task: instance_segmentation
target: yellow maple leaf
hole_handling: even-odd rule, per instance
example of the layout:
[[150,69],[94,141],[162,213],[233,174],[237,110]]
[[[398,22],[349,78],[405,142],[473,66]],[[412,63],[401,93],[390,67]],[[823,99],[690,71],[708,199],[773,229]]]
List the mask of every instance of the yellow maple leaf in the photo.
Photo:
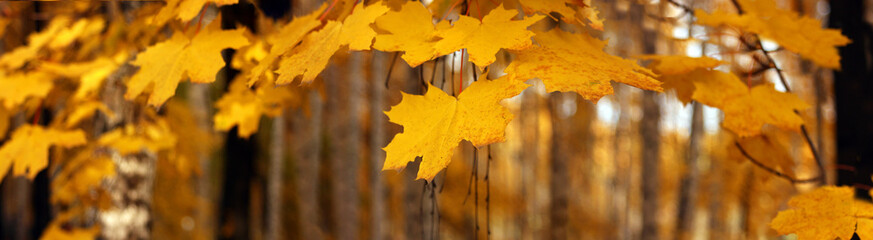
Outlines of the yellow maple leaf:
[[155,153],[172,148],[176,143],[177,139],[165,121],[157,121],[159,122],[134,125],[130,124],[106,133],[97,140],[98,145],[115,149],[122,155],[126,155],[136,153],[145,150]]
[[837,239],[851,239],[856,230],[861,239],[868,239],[873,236],[873,222],[871,218],[873,214],[873,204],[860,200],[854,200],[854,189],[850,187],[843,187],[825,186],[804,194],[798,195],[791,198],[788,203],[791,209],[780,211],[775,218],[771,221],[770,226],[780,234],[787,234],[796,233],[798,240]]
[[377,33],[369,26],[375,21],[377,17],[383,16],[390,9],[386,6],[379,3],[364,7],[362,6],[365,4],[359,4],[353,9],[353,13],[346,18],[343,22],[343,27],[338,40],[343,44],[348,44],[350,50],[360,51],[361,50],[370,50],[370,47]]
[[0,101],[2,102],[6,109],[12,109],[21,104],[29,97],[44,98],[53,87],[52,76],[44,72],[14,73],[10,75],[6,75],[4,72],[0,71],[0,87]]
[[580,4],[578,0],[520,0],[519,2],[527,14],[531,14],[536,12],[545,14],[551,17],[550,12],[560,13],[562,21],[570,23],[585,23],[586,19],[588,21],[587,25],[598,30],[603,30],[603,19],[597,17],[598,11],[591,5],[590,0],[586,0]]
[[376,27],[388,33],[376,35],[373,48],[385,52],[403,51],[405,53],[401,57],[406,61],[409,66],[415,67],[434,58],[435,56],[434,48],[436,32],[431,13],[421,3],[411,1],[405,3],[399,11],[391,11],[376,19],[375,22]]
[[393,169],[398,170],[403,168],[418,157],[423,158],[416,178],[430,180],[450,162],[453,149],[463,140],[467,140],[477,147],[504,140],[504,132],[507,125],[513,117],[509,110],[499,104],[500,100],[520,94],[528,85],[508,75],[494,80],[481,80],[473,83],[455,99],[436,87],[430,85],[424,96],[402,94],[402,101],[385,113],[390,121],[404,126],[403,133],[397,134],[389,144],[383,148],[387,154],[383,170]]
[[67,128],[73,127],[83,120],[85,118],[94,115],[98,110],[106,114],[110,119],[115,117],[114,112],[107,108],[102,102],[98,101],[88,101],[83,103],[79,103],[73,106],[74,110],[67,115],[64,124]]
[[[739,138],[736,140],[751,157],[771,168],[778,170],[782,173],[792,178],[796,177],[794,169],[796,165],[793,156],[789,153],[788,148],[784,143],[791,141],[781,141],[786,139],[780,137],[777,133],[775,128],[765,128],[762,134],[753,137]],[[746,161],[745,156],[737,155],[736,159],[740,161]]]
[[326,7],[324,3],[319,9],[307,15],[296,18],[289,23],[285,25],[274,35],[268,38],[268,42],[271,46],[269,52],[264,58],[259,60],[257,65],[251,70],[248,85],[251,86],[264,77],[264,75],[274,68],[276,64],[276,60],[281,56],[290,52],[292,48],[302,41],[305,35],[322,23],[317,18]]
[[237,49],[248,44],[248,40],[243,35],[246,29],[226,30],[216,30],[209,28],[199,33],[191,39],[181,34],[175,34],[171,39],[154,45],[137,55],[133,65],[140,66],[140,70],[127,82],[128,89],[125,95],[125,99],[133,99],[142,93],[149,86],[153,86],[152,92],[147,103],[154,106],[161,105],[174,94],[178,84],[185,75],[189,76],[191,81],[197,83],[208,83],[213,82],[218,71],[225,64],[219,52],[227,48]]
[[91,191],[95,188],[100,187],[103,179],[115,175],[115,163],[108,157],[101,154],[96,154],[93,147],[87,147],[80,151],[71,158],[63,162],[63,167],[53,176],[51,184],[52,189],[51,202],[55,204],[70,204],[75,201],[90,200],[96,196]]
[[645,55],[637,58],[648,59],[655,61],[649,67],[654,73],[659,74],[658,79],[662,81],[664,89],[672,89],[676,91],[676,97],[684,104],[690,103],[695,88],[693,82],[696,79],[703,79],[716,77],[717,73],[709,70],[724,63],[722,61],[707,57],[693,57],[674,55]]
[[649,70],[638,65],[634,61],[607,54],[603,49],[607,43],[592,37],[587,34],[574,34],[562,31],[556,28],[548,32],[537,32],[534,38],[541,46],[533,47],[523,51],[516,51],[517,58],[505,69],[507,73],[514,74],[520,79],[524,80],[534,78],[538,78],[542,80],[548,92],[558,91],[567,92],[572,91],[577,93],[586,99],[596,101],[606,95],[614,93],[610,80],[647,90],[662,91],[661,82],[653,78],[654,74]]
[[380,4],[373,4],[366,7],[359,5],[353,13],[346,18],[344,22],[328,21],[322,29],[306,36],[301,44],[293,49],[290,57],[283,59],[280,63],[279,69],[275,72],[279,74],[276,84],[285,84],[293,82],[298,76],[302,76],[301,84],[311,83],[326,67],[330,59],[342,46],[349,45],[351,50],[368,50],[375,34],[374,30],[369,26],[378,17],[388,11],[388,7]]
[[697,69],[709,69],[724,64],[722,61],[708,57],[693,57],[678,55],[645,55],[637,57],[637,58],[655,61],[648,67],[651,69],[657,74],[664,75],[676,75],[690,72]]
[[97,226],[93,226],[89,228],[79,228],[65,229],[64,224],[54,221],[48,226],[41,236],[40,239],[63,240],[96,239],[100,233],[100,228]]
[[68,148],[86,144],[86,138],[84,132],[80,130],[68,131],[52,129],[46,129],[40,126],[30,125],[23,125],[15,130],[8,141],[0,148],[0,179],[2,179],[8,171],[10,167],[13,167],[12,173],[16,176],[25,175],[32,180],[36,176],[38,172],[46,167],[48,163],[48,151],[51,146],[59,146]]
[[182,21],[189,21],[198,15],[207,4],[214,4],[217,6],[229,5],[238,3],[238,0],[167,0],[165,5],[154,17],[152,24],[158,25],[162,25],[174,17]]
[[126,52],[120,52],[111,58],[107,57],[100,57],[92,61],[79,63],[70,63],[64,64],[49,62],[45,62],[41,63],[40,68],[45,71],[59,76],[78,79],[80,83],[78,88],[74,94],[73,99],[78,100],[82,100],[97,93],[104,80],[126,60],[128,56]]
[[306,36],[301,44],[292,50],[292,55],[282,60],[279,67],[276,71],[279,75],[275,84],[287,84],[293,82],[296,77],[302,76],[301,84],[311,83],[327,65],[334,53],[340,49],[341,43],[338,37],[342,28],[342,24],[335,21],[329,21],[323,28]]
[[275,116],[279,115],[284,107],[288,105],[289,101],[293,98],[288,86],[278,87],[269,86],[263,87],[259,87],[254,91],[250,90],[246,85],[244,81],[237,79],[231,83],[228,93],[225,94],[214,104],[218,110],[214,115],[215,129],[221,131],[228,131],[234,126],[238,126],[238,136],[246,138],[258,130],[259,121],[262,115]]
[[462,16],[450,28],[436,31],[437,36],[441,38],[434,46],[437,56],[445,55],[466,48],[469,55],[469,60],[480,67],[488,66],[496,60],[495,54],[501,49],[522,50],[531,46],[531,37],[535,34],[527,30],[529,26],[542,19],[543,15],[537,15],[519,20],[512,20],[519,12],[505,9],[500,5],[489,13],[480,21],[472,17]]
[[39,52],[42,49],[50,42],[51,42],[54,36],[64,29],[69,26],[72,20],[69,16],[62,15],[54,17],[46,28],[38,33],[32,34],[28,37],[28,43],[26,46],[22,46],[0,56],[0,66],[9,69],[15,69],[19,68],[29,61],[33,60]]
[[708,71],[703,77],[694,79],[695,88],[692,99],[704,104],[721,109],[725,114],[723,126],[742,137],[754,136],[761,133],[761,127],[766,123],[780,128],[797,131],[804,120],[794,112],[795,109],[802,110],[810,106],[801,100],[795,94],[779,92],[774,89],[773,85],[768,83],[756,86],[750,90],[733,74],[710,70],[696,70],[700,71]]
[[48,43],[48,47],[52,49],[59,49],[68,46],[78,39],[89,38],[94,36],[102,32],[105,26],[105,21],[103,17],[95,17],[91,18],[84,18],[77,21],[70,26],[59,30],[51,39]]
[[773,85],[768,83],[756,86],[751,89],[750,93],[732,101],[723,110],[725,114],[724,127],[733,131],[742,137],[758,135],[762,125],[766,123],[785,129],[798,131],[804,120],[794,112],[795,109],[800,110],[810,107],[808,104],[799,99],[796,95],[789,93],[779,92],[774,89]]
[[763,38],[773,40],[789,51],[797,53],[821,66],[834,69],[840,69],[840,57],[836,47],[845,45],[851,42],[848,38],[842,35],[838,29],[822,29],[820,20],[802,15],[789,10],[779,9],[773,0],[739,0],[739,4],[746,12],[741,15],[717,11],[711,14],[698,9],[695,13],[699,24],[712,26],[727,25],[739,28],[745,31],[758,34]]

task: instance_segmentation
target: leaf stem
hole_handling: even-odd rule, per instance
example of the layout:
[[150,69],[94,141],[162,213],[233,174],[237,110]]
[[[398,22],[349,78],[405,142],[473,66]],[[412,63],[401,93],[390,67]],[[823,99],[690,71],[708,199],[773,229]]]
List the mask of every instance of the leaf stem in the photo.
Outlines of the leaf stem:
[[339,0],[333,0],[332,2],[322,15],[322,16],[319,17],[319,21],[323,21],[323,20],[327,15],[334,7]]

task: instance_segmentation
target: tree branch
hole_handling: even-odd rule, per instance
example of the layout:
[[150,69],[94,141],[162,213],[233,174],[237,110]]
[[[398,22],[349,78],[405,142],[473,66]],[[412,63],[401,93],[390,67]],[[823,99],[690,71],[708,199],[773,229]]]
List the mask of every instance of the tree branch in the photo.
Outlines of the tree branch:
[[[787,83],[787,80],[783,73],[781,68],[777,67],[774,60],[770,54],[770,52],[763,49],[759,35],[753,33],[756,43],[756,48],[761,51],[768,61],[768,67],[775,69],[780,81],[785,88],[788,93],[792,92],[790,87]],[[801,131],[811,151],[819,169],[823,184],[826,180],[826,171],[823,165],[823,162],[813,142],[806,129],[805,124],[801,124]],[[732,2],[736,7],[739,14],[743,14],[744,12],[737,0],[732,0]],[[800,115],[799,111],[795,109],[795,114]]]
[[778,177],[785,179],[794,184],[803,183],[808,183],[817,182],[821,180],[823,175],[820,172],[820,175],[816,177],[805,179],[795,179],[795,178],[785,174],[767,166],[755,159],[750,155],[745,150],[738,141],[735,141],[735,144],[742,154],[751,162],[758,167]]

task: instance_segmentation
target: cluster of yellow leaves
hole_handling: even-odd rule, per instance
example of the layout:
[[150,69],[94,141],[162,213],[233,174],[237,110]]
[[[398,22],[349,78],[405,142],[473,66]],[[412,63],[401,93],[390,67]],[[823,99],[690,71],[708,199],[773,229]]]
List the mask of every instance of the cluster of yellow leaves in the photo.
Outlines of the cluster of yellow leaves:
[[855,232],[862,239],[873,239],[873,206],[870,202],[854,199],[854,189],[850,187],[841,187],[825,186],[804,194],[793,197],[788,204],[792,209],[780,211],[770,224],[771,227],[781,234],[797,233],[797,239],[802,240],[825,239],[851,239]]
[[433,46],[435,44],[436,28],[433,23],[432,17],[428,9],[419,3],[410,1],[403,5],[400,11],[392,11],[376,19],[375,26],[383,31],[388,32],[383,34],[378,34],[375,38],[374,49],[387,52],[400,51],[405,52],[401,57],[413,68],[435,57]]
[[519,50],[525,49],[531,45],[531,37],[535,34],[527,30],[529,26],[540,20],[545,16],[538,15],[520,20],[512,20],[518,13],[514,10],[507,10],[501,5],[493,10],[480,21],[472,17],[462,16],[449,28],[437,30],[436,37],[441,38],[433,45],[437,56],[445,55],[465,48],[469,54],[469,60],[475,64],[482,67],[489,65],[495,61],[495,55],[500,49]]
[[286,84],[292,82],[297,76],[302,76],[301,83],[308,83],[314,80],[327,65],[330,58],[341,48],[347,44],[351,50],[369,50],[376,32],[369,26],[377,17],[381,16],[388,11],[388,7],[380,4],[375,4],[365,7],[360,4],[354,7],[354,12],[342,22],[334,21],[328,21],[322,29],[307,35],[299,46],[293,49],[289,57],[282,60],[278,70],[279,75],[276,84]]
[[214,115],[215,129],[222,131],[230,130],[234,126],[238,126],[238,135],[242,137],[246,138],[258,130],[259,121],[262,115],[272,116],[278,116],[282,111],[286,107],[292,104],[294,100],[292,89],[285,87],[259,87],[255,90],[250,90],[246,85],[245,79],[238,78],[231,83],[227,93],[214,104],[219,111]]
[[[279,57],[286,56],[303,38],[309,32],[321,24],[317,19],[325,7],[324,3],[319,9],[305,16],[295,18],[289,23],[285,25],[274,34],[269,36],[266,41],[271,46],[268,54],[261,57],[254,57],[258,64],[251,69],[248,84],[250,86],[265,77],[265,74],[269,74],[272,78],[272,73],[270,70],[274,68]],[[252,47],[254,50],[259,48]],[[259,54],[251,54],[254,55],[261,55]]]
[[113,176],[116,172],[115,165],[111,159],[104,154],[96,154],[94,147],[86,147],[68,160],[64,161],[62,167],[64,170],[59,172],[54,176],[51,184],[53,192],[51,199],[52,202],[58,204],[72,205],[76,201],[83,202],[88,205],[95,205],[103,207],[107,207],[106,199],[99,199],[100,195],[95,195],[90,192],[93,189],[98,188],[105,177]]
[[48,154],[50,146],[58,146],[68,148],[83,145],[87,142],[84,132],[80,130],[69,131],[53,129],[47,129],[40,126],[29,125],[25,125],[17,128],[6,143],[0,149],[0,178],[4,177],[10,167],[12,167],[12,173],[17,176],[24,175],[32,179],[38,172],[46,167],[48,163]]
[[747,137],[759,135],[764,124],[769,124],[788,130],[798,130],[804,120],[793,111],[810,107],[795,95],[776,91],[773,85],[768,83],[749,88],[734,74],[708,69],[721,64],[718,60],[707,58],[695,58],[679,56],[646,56],[645,58],[656,60],[653,66],[656,72],[661,72],[665,87],[676,89],[677,97],[686,103],[692,99],[706,105],[721,109],[725,115],[723,126],[741,137]]
[[119,154],[123,155],[134,154],[146,150],[156,153],[160,151],[171,149],[175,145],[177,140],[175,136],[170,130],[168,125],[163,120],[153,124],[149,123],[145,123],[138,126],[131,124],[103,134],[97,141],[98,146],[108,147],[116,150]]
[[152,86],[152,91],[149,97],[148,104],[156,106],[160,105],[175,94],[176,88],[183,77],[188,76],[193,83],[209,83],[213,82],[218,71],[224,64],[220,54],[221,50],[228,48],[236,49],[249,44],[248,40],[243,35],[245,29],[227,30],[219,30],[217,20],[203,31],[190,38],[182,34],[174,34],[171,39],[154,45],[137,55],[133,65],[140,66],[140,70],[127,82],[128,88],[124,98],[133,99],[145,91],[147,87]]
[[44,72],[29,72],[23,73],[19,72],[8,75],[0,69],[0,86],[4,86],[0,90],[0,100],[7,109],[12,109],[24,103],[29,97],[44,98],[49,92],[53,86],[53,81],[52,76]]
[[73,79],[78,79],[79,85],[73,97],[74,100],[83,100],[87,98],[95,96],[102,85],[104,80],[123,63],[128,60],[128,54],[121,52],[110,58],[108,57],[100,57],[92,61],[77,63],[73,63],[63,64],[51,62],[42,62],[39,67],[47,72],[55,75]]
[[481,80],[473,83],[456,98],[431,85],[424,96],[402,94],[403,100],[385,113],[390,121],[404,126],[404,132],[397,135],[384,149],[387,153],[383,170],[404,168],[408,162],[414,161],[417,156],[423,158],[416,178],[430,180],[450,162],[453,149],[463,140],[467,140],[477,147],[503,141],[505,128],[513,117],[509,110],[499,104],[501,100],[521,93],[528,85],[515,79],[509,75],[493,80]]
[[26,63],[36,59],[43,50],[53,50],[57,51],[68,46],[77,40],[86,39],[100,33],[104,28],[105,23],[103,19],[98,17],[81,19],[74,22],[69,16],[62,15],[53,18],[49,24],[43,31],[29,36],[27,45],[13,49],[11,52],[4,54],[0,58],[0,67],[8,70],[21,68]]
[[[792,178],[797,178],[794,169],[796,165],[794,158],[787,149],[792,149],[784,143],[790,142],[790,138],[786,137],[784,133],[776,130],[778,129],[765,127],[761,134],[753,137],[739,138],[735,138],[731,143],[736,141],[749,156],[763,164],[784,174]],[[749,161],[741,153],[739,148],[731,146],[731,150],[732,158],[742,162]],[[774,175],[768,174],[762,176],[769,177]]]
[[638,65],[633,60],[625,60],[602,51],[607,43],[586,34],[576,34],[565,32],[556,28],[546,32],[537,32],[535,38],[539,46],[516,52],[517,57],[504,71],[521,79],[540,78],[548,91],[576,92],[587,100],[598,101],[601,97],[614,93],[610,81],[614,81],[627,84],[642,89],[662,92],[661,83],[653,78],[654,74],[649,70]]
[[840,58],[836,47],[845,45],[851,42],[848,38],[842,35],[838,29],[822,29],[820,21],[812,17],[802,16],[795,12],[778,8],[774,0],[737,0],[745,12],[741,15],[719,11],[710,14],[698,9],[695,13],[699,24],[712,26],[727,25],[735,27],[744,31],[758,34],[762,37],[776,42],[790,51],[795,52],[821,66],[834,69],[840,69]]
[[217,6],[229,5],[238,3],[238,0],[168,0],[163,8],[155,15],[152,23],[155,25],[162,25],[174,18],[183,21],[189,21],[198,15],[207,4],[214,4]]
[[597,16],[599,13],[592,5],[590,0],[585,0],[581,1],[577,0],[519,0],[526,13],[530,14],[536,12],[549,15],[547,14],[554,12],[559,13],[563,22],[574,23],[584,23],[594,29],[603,30],[603,20]]

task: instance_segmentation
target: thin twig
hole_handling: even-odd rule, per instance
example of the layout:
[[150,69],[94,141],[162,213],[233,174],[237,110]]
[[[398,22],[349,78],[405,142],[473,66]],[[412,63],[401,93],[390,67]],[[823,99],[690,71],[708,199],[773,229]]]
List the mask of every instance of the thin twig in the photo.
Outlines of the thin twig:
[[426,235],[424,225],[425,227],[425,216],[424,212],[425,206],[424,207],[425,195],[426,191],[428,187],[428,183],[425,179],[423,186],[420,201],[420,206],[421,222],[420,226],[422,226],[421,229],[421,238],[425,240]]
[[667,2],[675,6],[680,8],[685,12],[692,15],[692,16],[694,15],[694,11],[693,8],[690,7],[680,3],[674,0],[667,0]]
[[393,70],[395,64],[399,55],[399,53],[395,53],[389,66],[388,72],[385,81],[385,88],[388,89],[389,87],[389,81],[391,77]]
[[487,239],[491,239],[490,216],[490,182],[489,178],[490,172],[490,164],[492,160],[492,157],[490,145],[488,147],[488,157],[486,161],[486,172],[484,178],[486,186],[486,195],[485,199],[486,209],[486,225]]
[[[431,213],[432,217],[431,228],[431,239],[439,239],[439,225],[440,217],[438,203],[436,195],[436,182],[435,184],[436,178],[431,183],[431,190],[432,208]],[[434,213],[437,215],[434,217]],[[445,178],[444,180],[443,182],[445,182]]]
[[462,205],[465,205],[468,199],[472,192],[472,187],[473,181],[475,174],[475,167],[477,163],[478,155],[477,149],[475,147],[473,150],[473,156],[474,154],[473,161],[473,167],[471,170],[471,174],[468,183],[468,189],[463,202],[462,201]]
[[[475,231],[475,235],[474,239],[478,239],[478,235],[480,228],[479,222],[478,201],[479,192],[478,183],[478,175],[479,177],[478,170],[478,154],[476,154],[476,161],[474,161],[473,171],[475,176],[476,180],[474,184],[474,199],[474,211]],[[473,150],[476,151],[478,150]]]
[[735,144],[742,154],[751,162],[760,168],[778,177],[785,179],[794,184],[803,183],[810,183],[819,181],[823,175],[820,175],[816,177],[805,179],[796,179],[790,176],[776,170],[767,166],[755,159],[750,155],[746,151],[739,142],[735,141]]

